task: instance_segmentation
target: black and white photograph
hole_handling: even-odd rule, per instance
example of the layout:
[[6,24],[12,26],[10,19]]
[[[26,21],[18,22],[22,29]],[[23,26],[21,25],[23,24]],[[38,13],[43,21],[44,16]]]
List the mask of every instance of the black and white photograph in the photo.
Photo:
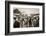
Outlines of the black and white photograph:
[[13,10],[13,26],[14,28],[18,28],[31,27],[39,27],[39,15],[40,17],[39,13],[39,9],[37,8],[17,8]]
[[5,25],[6,27],[6,34],[12,34],[10,35],[15,34],[20,34],[33,33],[40,33],[44,32],[44,3],[40,3],[28,2],[6,2],[5,6],[6,4],[6,20],[7,24]]

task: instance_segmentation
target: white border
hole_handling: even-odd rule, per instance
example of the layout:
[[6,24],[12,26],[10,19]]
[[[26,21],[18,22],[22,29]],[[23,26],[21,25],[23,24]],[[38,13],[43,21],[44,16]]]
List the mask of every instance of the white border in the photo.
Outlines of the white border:
[[[32,5],[24,5],[14,4],[10,4],[10,32],[16,32],[20,31],[18,32],[25,31],[38,31],[42,30],[42,6],[38,6]],[[13,9],[15,8],[39,8],[40,16],[39,27],[35,27],[25,28],[13,28]],[[12,15],[12,16],[11,17],[11,15]]]

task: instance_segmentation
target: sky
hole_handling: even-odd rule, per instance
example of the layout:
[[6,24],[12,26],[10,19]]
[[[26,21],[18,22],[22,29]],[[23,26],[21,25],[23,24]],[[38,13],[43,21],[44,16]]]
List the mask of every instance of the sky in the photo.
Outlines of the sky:
[[31,14],[39,14],[39,9],[37,8],[16,8],[23,14],[27,14],[29,16]]

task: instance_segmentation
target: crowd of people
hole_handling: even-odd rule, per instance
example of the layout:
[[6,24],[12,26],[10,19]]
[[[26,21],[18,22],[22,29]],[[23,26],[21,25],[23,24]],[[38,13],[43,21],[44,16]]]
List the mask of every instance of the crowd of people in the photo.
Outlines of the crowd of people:
[[14,27],[34,27],[39,26],[39,16],[38,15],[36,16],[37,15],[30,17],[29,16],[25,17],[27,16],[24,17],[16,16],[14,20],[15,20],[14,25]]

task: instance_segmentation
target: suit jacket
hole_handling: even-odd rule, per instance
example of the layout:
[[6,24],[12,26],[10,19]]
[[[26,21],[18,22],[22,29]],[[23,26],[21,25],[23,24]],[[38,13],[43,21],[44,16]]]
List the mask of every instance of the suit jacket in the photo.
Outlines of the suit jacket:
[[20,23],[17,21],[15,21],[14,26],[14,28],[19,28],[20,27]]

